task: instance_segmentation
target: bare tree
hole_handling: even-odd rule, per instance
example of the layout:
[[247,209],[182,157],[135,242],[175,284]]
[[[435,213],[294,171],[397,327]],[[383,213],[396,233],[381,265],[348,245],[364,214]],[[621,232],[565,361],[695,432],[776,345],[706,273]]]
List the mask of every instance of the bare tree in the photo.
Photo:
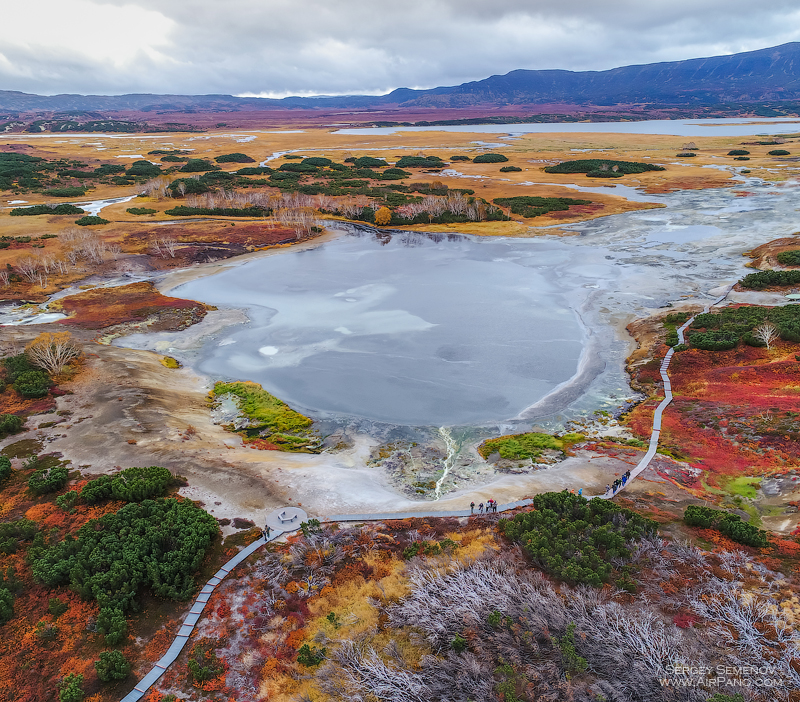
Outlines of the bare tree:
[[69,332],[62,332],[58,333],[44,332],[29,343],[24,351],[32,363],[43,368],[52,374],[59,374],[68,363],[80,356],[80,350]]
[[39,257],[27,256],[19,259],[16,263],[16,267],[22,276],[27,279],[30,283],[34,283],[38,278],[38,274],[40,267]]
[[764,321],[753,330],[753,335],[759,340],[766,344],[767,349],[771,349],[771,345],[779,336],[778,329],[770,321]]
[[0,286],[4,287],[8,287],[10,283],[10,275],[7,269],[2,269],[0,272]]

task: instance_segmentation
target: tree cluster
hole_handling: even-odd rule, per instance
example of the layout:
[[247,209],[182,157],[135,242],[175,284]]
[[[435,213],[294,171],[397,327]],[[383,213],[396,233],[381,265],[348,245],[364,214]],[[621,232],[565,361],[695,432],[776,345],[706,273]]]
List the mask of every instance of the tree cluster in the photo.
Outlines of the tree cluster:
[[523,196],[496,198],[492,201],[499,206],[510,208],[512,213],[528,218],[539,216],[555,211],[567,211],[570,206],[591,204],[591,200],[551,197]]
[[215,158],[216,163],[251,163],[255,162],[255,159],[242,153],[237,152],[235,153],[225,154]]
[[510,520],[500,520],[499,528],[506,537],[520,542],[537,565],[549,574],[573,584],[586,584],[598,587],[609,580],[613,570],[612,559],[624,559],[630,555],[628,542],[656,533],[656,523],[608,501],[597,498],[589,500],[565,491],[558,493],[543,493],[534,498],[534,511],[519,514]]
[[[728,307],[712,313],[698,314],[689,328],[688,341],[692,347],[707,350],[725,350],[734,348],[742,341],[751,346],[758,347],[767,346],[769,342],[759,328],[766,323],[774,326],[778,337],[786,341],[800,342],[800,308],[791,304],[777,307],[741,306],[736,308]],[[800,275],[800,271],[789,271],[796,272]]]
[[706,506],[690,505],[685,510],[683,519],[685,524],[704,528],[712,528],[716,529],[729,538],[738,543],[754,547],[765,547],[768,543],[767,532],[749,523],[742,520],[740,516],[723,510],[717,510]]
[[146,499],[163,496],[174,482],[175,478],[168,469],[158,466],[148,467],[131,467],[112,475],[102,475],[89,481],[83,488],[80,495],[80,500],[87,504],[94,504],[109,499],[122,500],[128,502],[139,502]]
[[654,164],[614,160],[594,159],[580,159],[576,160],[565,161],[557,165],[545,167],[545,172],[565,174],[584,173],[591,177],[615,177],[626,174],[638,174],[650,171],[662,171],[666,168]]
[[487,153],[483,154],[479,154],[471,160],[475,163],[495,163],[506,162],[509,160],[505,155],[496,153]]

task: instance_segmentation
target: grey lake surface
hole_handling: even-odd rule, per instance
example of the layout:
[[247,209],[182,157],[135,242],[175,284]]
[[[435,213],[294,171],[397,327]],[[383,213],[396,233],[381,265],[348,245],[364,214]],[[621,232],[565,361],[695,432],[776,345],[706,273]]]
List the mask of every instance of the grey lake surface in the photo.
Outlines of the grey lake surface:
[[[317,418],[347,421],[348,417],[408,426],[498,426],[510,429],[536,425],[554,429],[600,409],[614,409],[633,397],[623,365],[632,347],[624,326],[661,308],[688,302],[705,304],[747,272],[744,251],[797,230],[797,182],[775,184],[742,177],[738,187],[678,192],[649,198],[664,207],[601,218],[567,227],[573,237],[500,238],[397,232],[391,234],[353,228],[315,248],[264,257],[175,288],[171,293],[230,309],[244,309],[250,322],[228,327],[184,358],[211,378],[252,379],[297,408]],[[129,347],[170,349],[175,335],[127,337],[118,342]]]

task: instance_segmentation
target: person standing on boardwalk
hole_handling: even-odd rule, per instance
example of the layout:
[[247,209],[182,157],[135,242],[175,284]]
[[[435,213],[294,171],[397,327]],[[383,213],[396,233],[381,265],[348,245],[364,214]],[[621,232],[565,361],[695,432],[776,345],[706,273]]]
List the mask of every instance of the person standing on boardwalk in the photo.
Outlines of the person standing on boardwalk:
[[473,500],[470,504],[470,513],[473,514],[475,505],[474,501]]
[[482,514],[484,509],[484,503],[480,503],[479,506],[479,513]]
[[605,494],[609,493],[611,490],[610,484],[609,486],[607,483],[606,487]]

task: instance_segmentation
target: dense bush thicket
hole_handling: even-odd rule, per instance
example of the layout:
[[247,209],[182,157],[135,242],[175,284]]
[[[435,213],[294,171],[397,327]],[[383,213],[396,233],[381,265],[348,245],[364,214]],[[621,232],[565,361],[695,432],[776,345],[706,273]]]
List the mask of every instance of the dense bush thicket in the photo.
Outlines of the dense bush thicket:
[[248,167],[242,168],[234,172],[237,175],[268,175],[272,173],[274,169],[267,167],[260,166],[258,167]]
[[131,668],[130,664],[125,657],[119,650],[101,652],[99,658],[94,665],[99,679],[103,682],[109,682],[117,680],[123,680],[130,674]]
[[[90,521],[80,528],[76,537],[69,537],[45,547],[32,547],[29,552],[32,571],[37,580],[50,587],[66,585],[86,599],[94,599],[106,613],[106,617],[113,619],[115,610],[121,613],[133,607],[138,594],[147,587],[156,597],[181,600],[190,596],[194,586],[193,576],[218,530],[216,519],[190,502],[173,499],[159,499],[127,504],[118,511]],[[108,621],[103,628],[112,626]]]
[[742,306],[734,308],[730,307],[724,308],[716,312],[697,315],[689,328],[688,341],[692,347],[707,350],[725,350],[734,348],[741,341],[756,347],[765,346],[764,342],[756,338],[752,332],[762,322],[768,321],[775,325],[781,339],[793,342],[800,342],[800,306],[792,305],[785,305],[777,307]]
[[153,164],[146,160],[138,160],[133,162],[126,172],[128,176],[144,177],[149,178],[157,177],[162,174],[160,166]]
[[101,217],[94,215],[87,215],[82,217],[74,222],[79,226],[91,226],[109,224],[110,220],[105,219]]
[[23,353],[18,355],[4,358],[2,362],[4,368],[6,381],[22,396],[30,398],[41,397],[47,394],[52,384],[49,376],[45,371],[31,363],[27,356]]
[[454,155],[450,157],[450,161],[456,162],[457,161],[468,162],[472,160],[469,156],[463,155]]
[[34,494],[39,495],[54,492],[59,490],[65,486],[68,480],[68,470],[66,466],[59,464],[46,466],[37,470],[30,476],[28,483],[28,487]]
[[132,207],[126,209],[126,213],[127,212],[134,215],[149,215],[154,214],[158,211],[156,209],[139,207]]
[[777,254],[777,260],[779,264],[790,266],[800,266],[800,249],[796,249],[792,250],[782,251]]
[[554,450],[563,451],[566,447],[583,439],[583,435],[570,433],[563,436],[534,432],[504,436],[484,441],[478,448],[479,453],[485,458],[497,453],[504,459],[515,460],[525,460],[540,457],[545,450]]
[[747,150],[741,149],[734,149],[729,151],[727,155],[732,156],[746,156],[750,154],[751,153]]
[[696,157],[697,154],[691,151],[686,151],[684,152],[680,152],[676,154],[676,158],[677,157],[683,158]]
[[183,156],[167,155],[160,158],[161,161],[167,163],[181,163],[189,161],[189,157]]
[[[24,424],[24,420],[18,416],[10,414],[0,414],[0,438],[4,438],[9,435],[19,432]],[[0,457],[0,464],[1,466],[4,457]]]
[[11,209],[10,216],[56,215],[83,214],[85,210],[70,204],[52,205],[45,204],[21,208],[22,207]]
[[158,466],[134,467],[125,469],[113,475],[102,475],[88,482],[84,487],[80,495],[80,500],[88,504],[92,504],[109,499],[123,500],[129,502],[137,502],[155,497],[163,496],[175,479],[168,469]]
[[125,172],[125,166],[118,164],[103,164],[94,170],[94,173],[101,176],[114,175],[119,174]]
[[768,155],[775,156],[785,156],[790,155],[790,151],[783,149],[777,149],[768,152]]
[[180,172],[189,173],[204,172],[218,170],[220,167],[204,159],[188,159],[190,160],[179,169]]
[[628,542],[656,533],[657,523],[609,501],[596,498],[589,500],[566,491],[558,493],[544,493],[534,497],[534,511],[518,514],[512,520],[500,519],[499,528],[506,537],[520,542],[531,557],[542,570],[558,578],[574,584],[588,584],[598,587],[609,580],[613,570],[612,559],[624,559],[629,556]]
[[[11,463],[9,458],[5,456],[0,456],[0,485],[11,476],[12,470]],[[11,416],[15,415],[0,415],[0,422],[2,417]],[[0,429],[0,437],[5,436]]]
[[82,197],[86,194],[86,189],[82,187],[64,187],[62,188],[54,188],[46,190],[43,194],[54,197]]
[[367,156],[355,158],[354,165],[358,168],[380,168],[388,166],[388,163],[383,159]]
[[211,208],[203,207],[177,206],[165,211],[165,215],[175,216],[214,215],[218,216],[241,217],[265,217],[270,215],[272,211],[270,208],[255,207],[239,208],[233,208],[215,207]]
[[21,541],[29,541],[34,538],[39,529],[36,523],[25,518],[20,518],[13,521],[0,523],[0,553],[5,554],[11,554],[16,552],[19,548]]
[[684,522],[689,526],[696,526],[704,528],[714,528],[738,543],[755,547],[765,547],[768,543],[767,532],[759,529],[755,526],[743,521],[739,515],[715,509],[705,506],[689,505],[684,512]]
[[302,160],[300,164],[308,165],[316,167],[325,167],[330,166],[334,163],[331,159],[324,157],[307,157]]
[[593,159],[581,159],[562,162],[554,166],[544,167],[545,172],[562,174],[585,173],[591,177],[616,177],[620,174],[638,174],[650,171],[662,171],[666,168],[654,164],[613,160]]
[[483,154],[479,154],[472,159],[474,163],[495,163],[506,162],[509,160],[505,155],[496,153],[487,153]]
[[745,288],[759,290],[772,286],[784,286],[800,284],[800,271],[793,270],[789,271],[769,270],[764,270],[749,274],[739,281],[740,285]]
[[506,166],[499,168],[500,172],[520,172],[523,170],[519,167],[515,166]]
[[217,163],[252,163],[256,160],[242,153],[236,152],[237,153],[226,154],[219,156],[214,159]]
[[400,168],[441,168],[445,165],[442,159],[436,156],[401,156],[395,164],[395,167]]
[[591,200],[565,198],[526,196],[515,196],[517,197],[498,198],[494,199],[494,203],[503,207],[509,207],[512,213],[520,215],[527,218],[534,217],[546,214],[552,211],[567,211],[571,205],[582,205],[591,204]]

